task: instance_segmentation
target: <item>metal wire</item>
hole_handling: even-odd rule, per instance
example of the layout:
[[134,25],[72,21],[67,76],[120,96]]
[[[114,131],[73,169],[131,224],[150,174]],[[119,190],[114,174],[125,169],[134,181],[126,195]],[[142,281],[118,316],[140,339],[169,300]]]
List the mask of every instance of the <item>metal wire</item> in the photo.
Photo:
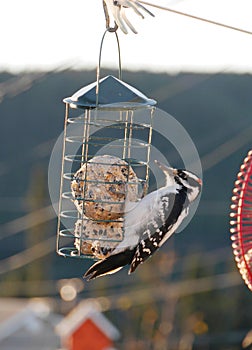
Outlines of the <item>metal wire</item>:
[[252,32],[247,30],[232,26],[228,25],[218,22],[204,18],[186,13],[169,8],[151,3],[146,1],[138,0],[139,2],[148,6],[154,7],[159,9],[167,11],[180,15],[188,17],[193,19],[198,20],[211,24],[223,27],[227,29],[229,29],[241,32],[247,34],[251,35],[252,33]]
[[101,64],[101,60],[103,45],[105,37],[108,32],[110,33],[114,33],[116,37],[118,54],[118,77],[121,81],[122,79],[122,72],[121,57],[121,53],[119,39],[117,32],[116,33],[117,27],[115,30],[111,30],[110,26],[109,28],[106,29],[102,37],[101,44],[100,43],[99,57],[97,69],[96,82],[97,80],[96,91],[96,106],[98,106],[99,102],[99,86],[100,76]]

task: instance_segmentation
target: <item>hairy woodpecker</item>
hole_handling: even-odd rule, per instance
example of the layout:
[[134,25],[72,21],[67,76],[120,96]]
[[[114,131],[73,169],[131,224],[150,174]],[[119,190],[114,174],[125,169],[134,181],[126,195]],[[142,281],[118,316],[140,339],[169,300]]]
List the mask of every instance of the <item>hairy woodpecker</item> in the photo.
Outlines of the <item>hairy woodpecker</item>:
[[186,170],[171,168],[157,161],[155,161],[165,174],[166,180],[165,186],[155,191],[151,192],[133,206],[125,213],[124,222],[124,238],[113,251],[109,257],[92,265],[83,276],[89,279],[93,279],[100,276],[116,272],[126,265],[130,265],[129,274],[135,271],[138,265],[143,263],[147,259],[154,254],[175,231],[188,214],[190,205],[197,197],[201,191],[202,181],[194,174]]

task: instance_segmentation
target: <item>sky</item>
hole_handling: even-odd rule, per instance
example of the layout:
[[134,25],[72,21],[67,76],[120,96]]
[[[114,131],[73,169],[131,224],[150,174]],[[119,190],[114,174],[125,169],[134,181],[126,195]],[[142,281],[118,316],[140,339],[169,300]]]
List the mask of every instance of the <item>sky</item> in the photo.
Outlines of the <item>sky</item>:
[[[14,72],[40,69],[45,70],[60,67],[82,68],[95,69],[98,63],[99,52],[102,36],[105,30],[105,22],[102,4],[102,0],[44,0],[40,2],[32,0],[10,0],[1,2],[1,16],[0,27],[1,39],[0,70],[8,70]],[[148,7],[155,15],[155,19],[147,14],[143,20],[128,8],[128,17],[138,31],[138,35],[130,32],[126,35],[118,31],[120,44],[123,70],[134,70],[143,69],[151,71],[161,71],[178,73],[182,71],[233,72],[252,72],[252,36],[154,8]],[[252,32],[252,0],[148,0],[150,2],[232,26],[241,28]],[[101,68],[114,68],[118,66],[118,54],[115,35],[107,32],[102,49],[102,55]]]

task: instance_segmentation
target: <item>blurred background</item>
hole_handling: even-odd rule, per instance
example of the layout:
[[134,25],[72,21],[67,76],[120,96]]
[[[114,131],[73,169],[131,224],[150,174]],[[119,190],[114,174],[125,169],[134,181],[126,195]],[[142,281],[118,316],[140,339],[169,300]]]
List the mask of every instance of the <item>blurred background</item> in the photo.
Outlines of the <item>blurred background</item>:
[[[140,34],[119,35],[122,52],[123,80],[157,101],[157,106],[177,119],[187,131],[195,144],[201,158],[204,180],[204,187],[199,207],[193,219],[183,232],[173,235],[154,257],[143,265],[132,275],[128,277],[126,268],[114,275],[87,283],[81,276],[91,264],[90,260],[64,258],[56,255],[56,215],[51,205],[47,182],[48,165],[53,146],[63,129],[65,107],[62,99],[95,80],[100,40],[105,28],[101,1],[72,1],[70,10],[66,1],[38,4],[28,0],[7,2],[2,5],[5,15],[0,25],[2,36],[2,52],[0,60],[0,114],[1,118],[0,177],[0,348],[5,350],[26,349],[57,349],[68,346],[61,342],[62,335],[55,327],[73,310],[83,303],[95,302],[99,311],[120,331],[120,337],[114,340],[114,349],[195,350],[225,350],[252,349],[252,338],[249,332],[252,327],[252,296],[240,276],[234,261],[229,232],[229,217],[232,192],[237,173],[244,158],[252,147],[251,98],[252,84],[251,35],[218,27],[156,9],[151,9],[157,17],[140,19],[133,13],[131,18]],[[252,8],[250,2],[223,1],[221,6],[217,1],[206,1],[204,5],[197,1],[155,1],[162,5],[252,31],[248,18]],[[118,74],[113,68],[117,62],[117,54],[113,37],[109,37],[103,58],[102,76]],[[161,150],[168,158],[170,150]]]

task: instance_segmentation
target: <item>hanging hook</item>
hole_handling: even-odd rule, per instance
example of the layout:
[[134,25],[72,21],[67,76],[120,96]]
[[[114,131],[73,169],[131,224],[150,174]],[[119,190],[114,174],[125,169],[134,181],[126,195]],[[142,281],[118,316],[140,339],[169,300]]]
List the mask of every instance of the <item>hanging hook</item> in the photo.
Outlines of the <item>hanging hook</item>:
[[98,106],[99,98],[99,84],[100,78],[101,62],[102,50],[105,37],[107,33],[107,32],[114,33],[116,37],[118,53],[118,66],[119,64],[118,73],[118,77],[121,81],[122,80],[122,76],[121,57],[121,53],[119,39],[118,35],[116,31],[117,30],[111,30],[111,28],[107,28],[103,34],[100,46],[99,56],[99,60],[97,68],[97,74],[96,97],[96,106]]
[[101,64],[101,59],[102,51],[104,40],[105,37],[107,32],[114,33],[116,37],[118,53],[118,62],[119,68],[118,77],[121,81],[122,80],[122,76],[121,59],[121,53],[119,39],[117,32],[118,26],[115,22],[115,27],[110,27],[110,21],[108,9],[105,0],[103,0],[103,5],[106,23],[106,29],[102,37],[101,44],[100,43],[99,59],[97,69],[97,76],[96,83],[97,81],[96,90],[96,107],[98,106],[99,100],[99,87]]
[[110,21],[108,9],[106,4],[105,0],[103,0],[103,5],[105,17],[106,25],[106,29],[110,32],[116,32],[118,28],[118,26],[116,22],[113,23],[115,23],[114,27],[110,27]]

